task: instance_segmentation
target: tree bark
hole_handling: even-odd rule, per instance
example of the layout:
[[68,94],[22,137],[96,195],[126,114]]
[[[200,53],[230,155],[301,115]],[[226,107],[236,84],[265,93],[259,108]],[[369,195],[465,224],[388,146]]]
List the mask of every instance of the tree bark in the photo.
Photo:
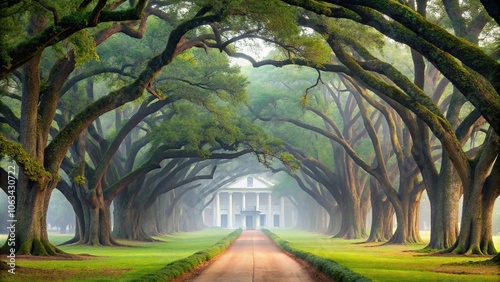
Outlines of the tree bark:
[[495,201],[500,194],[500,163],[498,157],[500,150],[500,137],[490,130],[484,150],[474,167],[473,178],[468,186],[464,186],[463,205],[461,222],[459,235],[455,243],[445,251],[459,254],[468,254],[491,255],[497,254],[492,238],[492,213]]
[[337,238],[352,239],[356,239],[363,238],[367,236],[366,232],[366,228],[363,223],[364,223],[363,216],[361,212],[360,199],[356,199],[350,195],[346,195],[346,197],[339,199],[339,202],[338,202],[342,216],[339,232],[333,237]]
[[366,242],[386,242],[392,237],[393,233],[393,219],[394,211],[391,202],[387,198],[380,187],[380,185],[377,180],[372,177],[370,179],[371,196],[372,216],[372,222],[369,237]]
[[462,185],[451,163],[447,157],[447,153],[443,153],[441,169],[437,183],[433,183],[427,186],[427,190],[431,207],[431,225],[430,240],[426,248],[433,249],[446,249],[453,245],[458,235],[458,217],[459,201],[462,194]]

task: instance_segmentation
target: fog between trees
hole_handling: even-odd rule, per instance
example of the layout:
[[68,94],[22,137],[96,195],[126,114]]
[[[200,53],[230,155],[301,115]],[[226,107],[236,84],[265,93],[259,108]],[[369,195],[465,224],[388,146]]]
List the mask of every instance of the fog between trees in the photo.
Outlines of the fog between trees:
[[[396,244],[421,243],[420,229],[430,227],[430,241],[426,248],[461,254],[496,255],[491,235],[498,233],[498,203],[500,177],[500,131],[499,5],[490,1],[250,1],[136,1],[114,3],[85,1],[43,5],[28,1],[13,1],[0,8],[0,14],[5,27],[0,35],[1,51],[0,153],[4,156],[1,173],[3,194],[16,197],[16,250],[18,254],[57,255],[60,251],[48,241],[47,228],[67,224],[58,216],[64,212],[62,202],[69,202],[75,215],[75,236],[67,244],[120,245],[115,239],[152,240],[155,234],[203,229],[202,210],[211,204],[218,189],[242,176],[263,173],[277,182],[276,195],[288,198],[299,210],[296,226],[348,239],[357,238]],[[8,189],[8,166],[15,162],[19,170],[15,189]],[[245,59],[252,64],[242,67],[230,63],[229,58]],[[272,51],[266,56],[252,56],[263,47]],[[0,212],[5,218],[6,206],[2,204]]]

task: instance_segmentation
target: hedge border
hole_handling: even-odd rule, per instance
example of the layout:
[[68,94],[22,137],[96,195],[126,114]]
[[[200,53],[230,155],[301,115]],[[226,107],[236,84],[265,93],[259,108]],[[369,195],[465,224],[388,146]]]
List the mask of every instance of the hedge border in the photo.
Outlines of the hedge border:
[[197,252],[185,258],[171,262],[161,269],[155,272],[147,274],[133,281],[149,282],[162,281],[171,281],[192,270],[197,266],[204,262],[208,261],[228,248],[231,243],[241,234],[242,230],[241,228],[234,231],[210,247]]
[[372,280],[366,277],[354,272],[347,268],[341,265],[337,262],[333,260],[317,256],[309,252],[304,251],[294,248],[291,243],[281,238],[272,232],[267,229],[261,229],[265,234],[284,250],[306,261],[318,270],[322,272],[333,279],[337,282],[357,282],[361,281],[363,282]]

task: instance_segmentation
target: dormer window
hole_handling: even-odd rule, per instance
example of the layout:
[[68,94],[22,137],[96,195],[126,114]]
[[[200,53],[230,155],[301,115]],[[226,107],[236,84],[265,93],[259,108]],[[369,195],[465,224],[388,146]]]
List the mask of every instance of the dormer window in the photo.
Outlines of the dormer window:
[[253,178],[252,177],[248,177],[247,180],[247,187],[253,187]]

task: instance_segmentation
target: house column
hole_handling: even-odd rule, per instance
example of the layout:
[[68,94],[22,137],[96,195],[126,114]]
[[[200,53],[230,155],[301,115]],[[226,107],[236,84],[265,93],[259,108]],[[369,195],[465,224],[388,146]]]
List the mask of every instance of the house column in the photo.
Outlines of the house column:
[[[259,198],[260,194],[258,191],[256,194],[256,210],[258,211],[260,210],[259,205]],[[257,214],[256,217],[256,229],[260,228],[260,214]]]
[[216,227],[220,227],[221,226],[220,221],[220,197],[219,193],[216,194],[215,203],[215,225]]
[[281,227],[285,227],[285,222],[284,215],[285,217],[284,201],[284,197],[281,197],[280,210],[280,219],[279,217],[280,221],[279,226]]
[[233,211],[232,196],[232,192],[228,192],[229,203],[228,204],[228,228],[233,228]]
[[206,207],[205,207],[202,212],[202,221],[203,225],[207,225],[206,222]]
[[[241,211],[244,211],[245,211],[246,205],[245,192],[242,192],[242,200]],[[243,230],[247,229],[246,228],[246,215],[242,212],[241,215],[242,224],[241,225]]]
[[274,221],[273,214],[272,197],[272,193],[268,193],[268,217],[267,224],[268,228],[272,228],[273,226],[273,219]]

